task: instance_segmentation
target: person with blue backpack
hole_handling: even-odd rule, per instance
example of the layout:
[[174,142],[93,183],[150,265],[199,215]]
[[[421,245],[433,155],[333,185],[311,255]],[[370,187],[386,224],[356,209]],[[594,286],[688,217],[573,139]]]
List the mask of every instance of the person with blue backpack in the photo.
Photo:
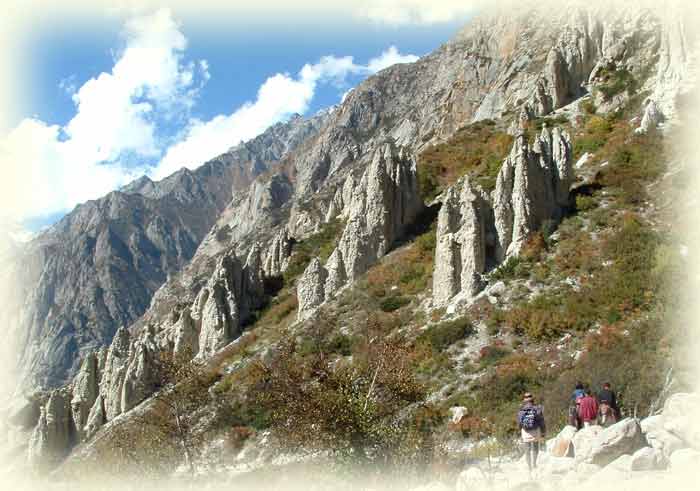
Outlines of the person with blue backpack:
[[517,419],[519,427],[521,431],[521,438],[525,448],[527,464],[530,472],[537,468],[537,459],[539,451],[540,442],[544,440],[546,431],[545,421],[542,406],[536,405],[532,394],[528,392],[524,394],[523,403],[518,412]]

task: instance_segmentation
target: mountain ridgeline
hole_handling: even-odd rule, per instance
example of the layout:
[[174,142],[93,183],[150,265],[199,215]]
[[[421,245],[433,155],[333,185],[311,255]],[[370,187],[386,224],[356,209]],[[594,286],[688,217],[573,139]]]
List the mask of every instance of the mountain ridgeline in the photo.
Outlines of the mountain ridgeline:
[[[223,378],[240,373],[256,359],[268,360],[279,354],[279,340],[286,332],[300,336],[335,315],[342,336],[353,337],[353,325],[384,321],[392,333],[415,330],[413,340],[438,351],[464,338],[469,330],[459,324],[480,302],[483,319],[473,350],[493,349],[490,325],[519,311],[520,304],[493,307],[511,294],[503,279],[514,277],[532,255],[557,254],[556,235],[563,242],[567,229],[559,226],[593,199],[618,199],[628,207],[642,206],[613,170],[619,157],[605,146],[616,138],[624,142],[657,134],[657,126],[673,119],[689,61],[682,23],[642,11],[568,9],[554,14],[542,10],[477,17],[450,41],[414,63],[394,65],[366,79],[336,107],[309,119],[295,117],[192,171],[183,170],[157,183],[144,178],[99,200],[83,204],[32,242],[21,257],[19,312],[3,314],[14,320],[21,341],[18,364],[24,386],[46,388],[27,404],[30,461],[58,465],[78,443],[83,457],[113,436],[117,415],[124,426],[136,407],[147,408],[149,399],[160,387],[154,375],[162,353],[184,354],[217,369]],[[379,320],[356,319],[345,307],[360,285],[367,295],[376,292]],[[521,281],[517,286],[533,298],[554,283],[537,286]],[[547,335],[551,338],[576,329],[556,324]],[[228,356],[246,342],[246,358]],[[592,197],[599,189],[615,189],[603,198]],[[529,318],[523,314],[516,328],[527,329]],[[630,171],[628,182],[639,183],[642,178]],[[446,399],[444,383],[434,392]],[[436,354],[426,364],[445,358]]]

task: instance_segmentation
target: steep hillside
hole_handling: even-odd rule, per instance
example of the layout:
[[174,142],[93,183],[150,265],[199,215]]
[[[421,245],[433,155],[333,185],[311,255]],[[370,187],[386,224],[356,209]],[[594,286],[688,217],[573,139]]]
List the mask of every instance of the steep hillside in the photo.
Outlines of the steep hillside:
[[[474,441],[490,435],[505,443],[515,434],[511,414],[525,389],[541,392],[553,414],[563,414],[572,381],[579,376],[595,384],[609,377],[620,391],[625,411],[650,411],[663,392],[672,333],[663,331],[663,285],[678,260],[651,200],[669,165],[663,146],[688,67],[682,23],[664,21],[652,13],[574,9],[553,18],[543,12],[479,17],[447,44],[413,64],[395,65],[366,80],[323,118],[316,130],[282,155],[234,198],[206,210],[208,223],[189,262],[179,262],[138,321],[118,331],[110,345],[85,356],[77,376],[65,387],[37,395],[23,410],[36,416],[28,449],[31,463],[60,467],[64,476],[80,472],[83,461],[118,462],[144,472],[167,472],[173,463],[226,464],[235,458],[247,469],[265,464],[265,452],[322,450],[367,462],[427,462],[446,440]],[[177,418],[179,434],[169,424],[151,425],[171,413],[165,400],[179,393],[188,411]],[[170,196],[141,181],[139,195],[115,194],[123,199],[160,200]],[[217,462],[207,451],[220,440],[228,446]],[[447,416],[457,408],[463,416],[449,426]],[[175,359],[178,376],[163,376]]]
[[19,368],[19,378],[24,388],[59,386],[74,376],[84,355],[90,351],[109,344],[118,327],[130,325],[146,311],[153,294],[168,278],[187,264],[223,209],[257,176],[268,170],[319,127],[323,116],[306,120],[296,117],[287,123],[274,126],[254,140],[240,145],[193,171],[184,169],[159,182],[154,182],[145,177],[103,198],[80,205],[59,222],[30,242],[15,264],[14,277],[7,283],[15,286],[18,312],[3,312],[6,325],[14,325],[18,343],[16,364]]

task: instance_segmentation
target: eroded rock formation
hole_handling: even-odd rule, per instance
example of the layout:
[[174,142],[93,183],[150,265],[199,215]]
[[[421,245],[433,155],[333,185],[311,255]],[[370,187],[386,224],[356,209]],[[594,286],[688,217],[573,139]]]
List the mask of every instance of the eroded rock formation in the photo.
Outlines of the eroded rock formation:
[[495,192],[490,196],[466,177],[461,179],[444,193],[438,218],[433,285],[433,299],[436,305],[443,305],[459,294],[469,298],[481,290],[483,283],[481,276],[488,267],[496,266],[510,257],[518,254],[529,236],[540,229],[548,222],[557,223],[570,201],[569,190],[573,180],[570,136],[557,128],[549,129],[545,127],[530,146],[522,133],[517,137],[509,155],[504,161],[498,175]]
[[423,205],[419,196],[415,161],[403,150],[390,143],[386,143],[374,153],[370,164],[357,185],[358,192],[353,194],[347,210],[347,221],[337,246],[323,267],[318,260],[310,263],[298,284],[299,319],[305,318],[323,301],[332,297],[340,288],[353,281],[388,251],[390,247],[403,233],[408,225],[412,224]]

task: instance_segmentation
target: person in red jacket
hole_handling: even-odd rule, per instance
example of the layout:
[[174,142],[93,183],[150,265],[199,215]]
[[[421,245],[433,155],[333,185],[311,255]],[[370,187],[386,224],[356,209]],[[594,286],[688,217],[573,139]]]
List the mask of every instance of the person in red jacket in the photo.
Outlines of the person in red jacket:
[[579,417],[585,428],[596,422],[598,414],[598,404],[595,398],[591,395],[590,391],[586,389],[583,397],[578,399],[578,407]]

